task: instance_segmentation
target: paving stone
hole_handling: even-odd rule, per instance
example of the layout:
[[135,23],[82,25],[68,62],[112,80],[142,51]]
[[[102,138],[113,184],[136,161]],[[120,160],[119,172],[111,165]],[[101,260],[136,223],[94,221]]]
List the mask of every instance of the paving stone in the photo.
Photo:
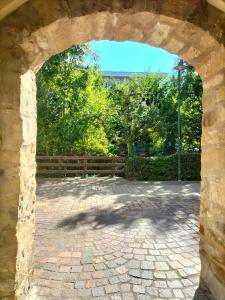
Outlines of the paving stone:
[[158,292],[159,294],[158,289],[159,288],[153,287],[147,287],[146,290],[149,295],[153,296],[158,297]]
[[184,279],[183,277],[181,280],[182,284],[186,287],[191,286],[194,284],[187,278]]
[[156,261],[156,257],[155,256],[151,256],[147,255],[146,257],[145,255],[145,260],[150,261]]
[[86,282],[86,286],[85,287],[89,289],[90,288],[92,288],[96,286],[96,281],[94,280],[87,280]]
[[60,272],[66,272],[66,273],[70,271],[71,269],[71,267],[69,266],[60,266],[59,271]]
[[163,271],[165,271],[169,270],[169,265],[165,262],[155,262],[155,266],[156,270]]
[[84,289],[86,284],[86,282],[84,281],[76,281],[75,284],[75,288],[78,289]]
[[82,252],[71,252],[71,257],[73,257],[78,258],[82,256]]
[[93,258],[91,257],[85,257],[81,259],[81,263],[82,265],[91,264],[93,263]]
[[107,269],[106,268],[105,264],[101,263],[97,264],[94,264],[94,267],[96,271],[103,270]]
[[194,268],[188,268],[186,267],[183,269],[186,274],[189,275],[194,275],[199,273],[199,271]]
[[177,289],[173,289],[173,293],[175,297],[176,298],[180,298],[184,299],[184,295],[182,291],[183,290]]
[[183,266],[188,267],[195,265],[195,264],[192,260],[188,259],[184,259],[184,257],[181,261],[180,259],[180,262]]
[[93,278],[95,279],[99,279],[103,278],[107,276],[105,271],[96,271],[92,273]]
[[183,287],[182,283],[178,280],[174,280],[170,281],[167,281],[168,287],[173,288],[182,288]]
[[62,299],[63,297],[67,298],[70,297],[74,299],[74,298],[77,299],[74,297],[77,297],[77,291],[72,289],[62,289],[61,294]]
[[147,249],[135,249],[134,248],[133,253],[136,254],[144,255],[148,253]]
[[165,272],[165,273],[168,279],[178,279],[179,277],[179,275],[174,271],[169,271]]
[[154,277],[157,279],[165,279],[166,277],[166,273],[164,272],[154,272]]
[[167,288],[168,289],[161,289],[160,287],[159,292],[159,296],[161,297],[165,297],[163,298],[170,299],[168,298],[173,297],[173,294],[171,290]]
[[116,284],[114,285],[107,285],[105,286],[105,290],[107,294],[115,293],[120,291],[118,285]]
[[142,280],[143,279],[139,278],[132,277],[130,281],[131,284],[141,285],[142,284]]
[[155,256],[160,255],[160,251],[158,250],[149,250],[149,254],[153,256]]
[[133,277],[137,278],[141,278],[141,271],[140,270],[132,269],[130,270],[129,270],[128,274]]
[[117,264],[113,261],[110,261],[106,262],[107,267],[110,268],[116,268],[117,266]]
[[128,269],[124,266],[119,266],[121,267],[118,267],[114,270],[119,274],[123,274],[127,273]]
[[126,263],[127,260],[125,258],[121,257],[115,260],[116,265],[117,264],[121,265],[125,263]]
[[89,289],[80,289],[82,290],[78,290],[78,296],[82,298],[85,298],[91,296],[91,290]]
[[193,294],[194,292],[195,294],[195,288],[191,287],[186,287],[188,288],[185,288],[182,290],[185,296],[187,297],[187,296],[191,297]]
[[160,280],[155,280],[154,283],[155,287],[160,288],[167,288],[167,284],[166,281]]
[[130,293],[122,293],[122,299],[125,300],[135,300],[135,297],[133,293],[129,292]]
[[132,289],[131,288],[130,284],[126,283],[125,284],[121,284],[121,291],[124,292],[128,292]]
[[105,255],[104,257],[107,261],[110,260],[114,259],[114,256],[112,255]]
[[155,268],[155,267],[153,262],[146,261],[142,261],[141,264],[141,269],[144,270],[154,270]]
[[156,244],[158,243],[154,244],[155,249],[167,249],[167,245],[165,244]]
[[[67,278],[67,274],[66,273],[52,272],[51,271],[51,275],[49,277],[50,279],[58,281],[61,281]],[[76,275],[72,278],[77,278],[77,274],[74,274]]]
[[141,277],[144,279],[153,279],[153,272],[151,271],[144,271],[141,273]]
[[153,282],[152,280],[148,280],[142,279],[142,283],[141,284],[145,287],[151,286]]
[[141,294],[145,294],[145,287],[144,287],[140,285],[133,285],[133,292],[136,293]]
[[96,285],[99,286],[103,286],[108,284],[108,280],[106,279],[100,279],[96,280]]
[[143,261],[145,259],[145,255],[136,254],[132,257],[138,261]]
[[151,300],[153,299],[149,296],[145,295],[138,295],[137,298],[139,300]]
[[179,270],[177,269],[184,267],[177,261],[169,261],[168,263],[172,269],[177,270]]
[[122,283],[126,282],[130,280],[130,276],[127,274],[122,274],[124,275],[120,275],[119,278],[121,283]]
[[119,277],[115,276],[111,278],[109,278],[110,285],[111,284],[115,284],[120,282],[120,281]]
[[90,272],[83,272],[79,273],[79,279],[82,280],[88,280],[92,278],[92,273]]
[[76,273],[80,273],[82,270],[82,266],[72,266],[71,269],[72,274],[73,272]]
[[127,267],[131,269],[138,269],[140,266],[140,262],[136,260],[131,260],[127,263]]
[[122,300],[122,296],[118,295],[113,295],[109,298],[112,300]]
[[92,288],[92,294],[94,297],[98,297],[106,295],[105,294],[105,292],[103,287],[95,287],[97,288]]
[[[198,231],[197,217],[199,209],[199,202],[197,198],[193,199],[190,193],[185,196],[176,196],[182,189],[187,190],[185,182],[179,185],[160,184],[160,190],[150,183],[136,182],[131,183],[120,179],[107,179],[91,177],[87,179],[55,179],[49,183],[49,189],[54,197],[50,196],[46,190],[39,186],[42,190],[42,200],[38,200],[37,209],[33,281],[32,283],[37,289],[38,297],[44,297],[49,300],[75,299],[80,300],[122,300],[193,299],[195,291],[199,283],[200,261],[198,254]],[[71,231],[57,225],[61,224],[70,224],[71,221]],[[192,184],[188,183],[188,190],[192,190]],[[76,218],[83,218],[76,225]],[[56,203],[57,197],[61,200]],[[45,207],[42,202],[46,201]]]
[[[62,287],[66,289],[68,288],[69,289],[73,289],[74,287],[74,283],[71,283],[63,282]],[[56,283],[55,282],[55,284],[56,284]]]

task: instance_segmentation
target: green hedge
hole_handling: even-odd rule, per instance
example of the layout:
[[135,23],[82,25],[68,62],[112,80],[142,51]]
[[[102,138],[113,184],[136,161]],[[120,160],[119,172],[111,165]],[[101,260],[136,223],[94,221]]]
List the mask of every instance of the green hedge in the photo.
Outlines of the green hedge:
[[[169,155],[171,156],[148,157],[138,157],[128,158],[126,162],[125,171],[125,177],[128,179],[143,180],[156,181],[177,180],[177,155]],[[181,174],[182,180],[200,180],[200,170],[201,162],[200,164],[201,156],[197,153],[192,154],[181,154]]]

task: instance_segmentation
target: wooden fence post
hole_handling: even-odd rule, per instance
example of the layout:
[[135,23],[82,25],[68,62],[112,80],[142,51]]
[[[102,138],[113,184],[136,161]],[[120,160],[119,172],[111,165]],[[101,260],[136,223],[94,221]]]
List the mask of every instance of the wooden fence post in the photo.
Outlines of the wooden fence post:
[[84,177],[87,178],[88,177],[87,170],[87,159],[84,159]]
[[112,169],[113,169],[112,176],[115,177],[116,161],[116,160],[113,156],[112,160],[113,164]]

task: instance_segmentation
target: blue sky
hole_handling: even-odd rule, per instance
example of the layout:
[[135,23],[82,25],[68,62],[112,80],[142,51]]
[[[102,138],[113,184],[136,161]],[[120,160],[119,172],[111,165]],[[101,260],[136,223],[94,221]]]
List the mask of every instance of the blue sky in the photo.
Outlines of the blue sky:
[[178,57],[162,49],[153,47],[145,44],[127,41],[123,42],[106,41],[93,41],[89,43],[92,49],[98,53],[99,57],[100,69],[103,71],[116,71],[139,72],[149,71],[156,72],[163,72],[170,73],[173,71],[173,67]]

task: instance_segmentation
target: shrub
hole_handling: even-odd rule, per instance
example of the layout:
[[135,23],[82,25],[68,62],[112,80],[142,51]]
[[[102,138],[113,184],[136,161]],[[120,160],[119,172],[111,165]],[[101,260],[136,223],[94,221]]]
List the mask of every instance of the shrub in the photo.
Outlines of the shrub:
[[[177,154],[168,156],[146,157],[138,157],[128,158],[126,162],[125,171],[125,177],[128,179],[144,180],[155,181],[164,181],[177,180]],[[182,180],[200,180],[200,167],[201,165],[200,160],[201,156],[197,153],[192,154],[181,154],[181,176]]]

